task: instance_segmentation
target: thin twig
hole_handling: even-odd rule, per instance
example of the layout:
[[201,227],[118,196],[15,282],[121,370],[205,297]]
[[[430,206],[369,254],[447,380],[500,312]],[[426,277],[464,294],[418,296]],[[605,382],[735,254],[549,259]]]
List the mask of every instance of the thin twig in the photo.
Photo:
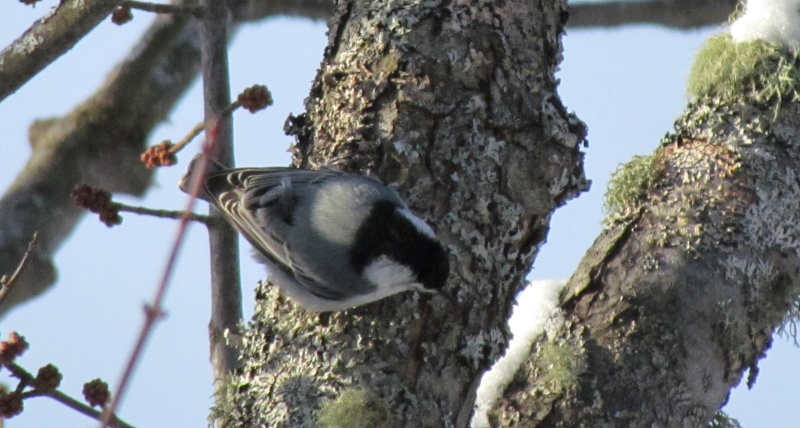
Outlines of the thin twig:
[[[54,391],[42,393],[43,396],[49,397],[79,412],[96,420],[100,421],[104,413],[85,404],[62,392],[56,390]],[[115,415],[112,414],[112,417],[108,424],[112,427],[127,428],[134,428],[133,426],[120,419]]]
[[203,18],[205,15],[205,10],[203,7],[190,5],[166,4],[162,4],[130,0],[122,2],[122,6],[127,6],[134,9],[163,14],[190,15],[199,18]]
[[569,10],[568,28],[578,28],[601,27],[606,28],[624,25],[637,24],[655,24],[667,27],[682,29],[692,29],[724,23],[729,15],[737,8],[738,0],[715,0],[711,1],[679,0],[664,1],[660,0],[646,0],[648,1],[625,2],[615,1],[570,3]]
[[22,367],[15,363],[11,362],[6,362],[1,365],[4,367],[10,372],[12,376],[18,378],[22,387],[21,389],[17,386],[18,392],[22,392],[21,390],[28,386],[33,384],[35,377],[30,373]]
[[162,210],[136,206],[132,206],[113,201],[112,205],[122,212],[129,212],[142,215],[147,215],[161,218],[178,219],[182,219],[188,215],[188,219],[192,221],[196,221],[204,224],[209,225],[215,222],[215,220],[209,216],[195,213],[187,213],[182,211]]
[[170,148],[170,152],[176,153],[183,149],[187,145],[198,135],[205,129],[205,122],[200,122],[194,126],[186,136]]
[[219,113],[220,117],[225,117],[229,115],[234,111],[240,107],[242,105],[240,101],[236,100],[232,102]]
[[34,232],[32,237],[28,244],[28,247],[14,272],[10,278],[9,278],[4,275],[0,280],[0,285],[3,287],[0,290],[0,305],[7,297],[12,287],[27,264],[30,257],[36,248],[38,232]]
[[[175,153],[180,151],[202,132],[206,129],[206,121],[202,121],[197,124],[179,141],[170,148],[170,152]],[[242,105],[238,100],[231,103],[222,111],[221,115],[229,115]]]

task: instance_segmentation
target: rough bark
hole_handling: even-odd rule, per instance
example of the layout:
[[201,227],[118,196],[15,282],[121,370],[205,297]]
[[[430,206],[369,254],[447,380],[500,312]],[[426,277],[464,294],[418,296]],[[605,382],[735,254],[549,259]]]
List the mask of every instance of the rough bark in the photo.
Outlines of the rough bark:
[[[532,349],[533,353],[493,416],[497,426],[542,427],[606,426],[611,427],[703,427],[726,401],[731,388],[739,383],[749,368],[748,385],[755,381],[758,361],[770,346],[775,329],[782,324],[800,292],[800,187],[796,171],[800,169],[800,106],[796,103],[763,105],[750,99],[733,102],[704,97],[691,105],[676,123],[676,133],[666,138],[655,153],[652,165],[654,180],[627,214],[605,230],[584,258],[561,298],[566,321],[561,330],[540,340]],[[560,367],[563,376],[553,380],[553,367]]]
[[[291,119],[286,127],[297,135],[295,164],[305,167],[336,166],[344,170],[374,173],[401,192],[413,210],[429,221],[451,251],[452,274],[445,291],[458,299],[456,307],[439,297],[429,299],[411,292],[343,313],[316,315],[280,298],[273,286],[260,288],[256,318],[244,341],[245,365],[243,375],[231,380],[231,400],[220,404],[216,413],[233,426],[293,427],[314,425],[319,408],[333,409],[354,391],[368,397],[356,414],[379,410],[382,426],[465,426],[469,419],[480,375],[506,346],[509,309],[547,232],[553,210],[587,188],[579,147],[585,136],[585,127],[559,103],[554,73],[560,60],[565,3],[557,0],[498,2],[340,1],[329,31],[330,40],[304,115]],[[340,426],[361,426],[351,419]]]

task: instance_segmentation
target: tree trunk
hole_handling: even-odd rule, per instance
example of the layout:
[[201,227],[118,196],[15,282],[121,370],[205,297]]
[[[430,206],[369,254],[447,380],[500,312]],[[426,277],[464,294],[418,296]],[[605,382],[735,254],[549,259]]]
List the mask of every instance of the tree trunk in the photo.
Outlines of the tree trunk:
[[408,293],[344,313],[313,314],[280,297],[274,286],[261,287],[254,321],[244,340],[245,367],[241,377],[231,380],[230,401],[218,405],[217,415],[234,426],[365,426],[369,421],[377,426],[466,426],[482,372],[504,351],[508,337],[506,323],[514,295],[524,286],[524,277],[547,233],[553,210],[587,188],[579,146],[585,138],[585,126],[562,106],[557,95],[555,74],[560,58],[566,2],[555,0],[487,2],[340,1],[331,23],[328,46],[304,114],[287,122],[287,129],[296,134],[295,164],[306,167],[336,166],[344,170],[373,173],[399,190],[414,211],[430,222],[451,253],[451,275],[445,291],[457,299],[457,306],[442,298]]

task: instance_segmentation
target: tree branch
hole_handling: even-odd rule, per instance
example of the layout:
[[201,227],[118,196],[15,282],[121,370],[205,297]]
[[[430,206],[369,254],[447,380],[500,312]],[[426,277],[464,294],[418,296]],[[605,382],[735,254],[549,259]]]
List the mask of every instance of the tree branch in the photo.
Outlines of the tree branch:
[[334,0],[294,0],[262,1],[256,0],[241,2],[240,0],[239,5],[232,5],[231,10],[234,20],[239,22],[260,20],[267,17],[276,16],[289,16],[314,19],[315,20],[327,20],[333,12],[334,8]]
[[[102,421],[102,412],[91,407],[58,390],[53,390],[55,391],[43,392],[34,391],[28,395],[31,396],[45,396],[57,401],[78,412],[98,421]],[[134,428],[133,426],[113,415],[107,424],[108,427],[117,428]]]
[[800,106],[793,97],[800,83],[774,71],[775,62],[795,71],[799,61],[793,54],[784,52],[785,58],[769,57],[760,70],[776,75],[760,78],[782,80],[785,93],[759,100],[752,95],[764,85],[740,70],[741,86],[732,97],[700,96],[676,122],[674,134],[667,136],[643,168],[626,166],[637,178],[615,184],[626,186],[626,204],[585,255],[560,301],[567,321],[554,334],[538,341],[518,378],[522,387],[510,388],[494,416],[498,426],[706,426],[749,370],[747,384],[751,387],[758,372],[757,364],[771,344],[774,331],[790,317],[800,295],[800,190],[796,176],[800,168],[800,147],[796,143],[800,130]]
[[64,0],[46,16],[38,20],[21,36],[0,52],[0,101],[6,98],[48,65],[70,49],[116,8],[123,0]]
[[182,14],[191,15],[197,18],[203,18],[205,14],[205,9],[199,6],[179,4],[164,4],[147,2],[130,0],[123,0],[123,5],[133,9],[162,14]]
[[[655,24],[667,27],[686,29],[717,25],[725,22],[737,5],[738,0],[657,0],[630,2],[613,0],[603,3],[570,3],[568,28],[609,27],[634,24]],[[298,1],[249,2],[248,7],[239,9],[235,16],[238,21],[257,20],[267,16],[282,15],[324,20],[329,18],[334,12],[333,2],[329,0],[302,0]]]
[[219,224],[208,216],[180,211],[153,209],[144,207],[127,205],[117,202],[113,202],[114,206],[121,212],[128,212],[160,218],[165,218],[177,220],[187,217],[190,220],[205,224],[207,226]]
[[602,3],[570,3],[568,28],[601,27],[609,27],[633,24],[656,24],[668,27],[686,29],[717,25],[725,23],[736,7],[738,0],[652,0],[648,1],[610,1]]
[[[212,303],[209,335],[217,398],[222,395],[219,382],[225,379],[240,365],[238,349],[229,341],[238,335],[242,319],[242,297],[240,280],[237,232],[223,220],[223,215],[211,204],[208,212],[212,219],[220,220],[220,227],[209,228]],[[200,0],[200,5],[206,8],[208,18],[201,22],[200,31],[206,130],[210,158],[226,166],[233,166],[234,154],[233,145],[232,116],[228,114],[231,101],[227,50],[229,13],[226,2],[217,0]]]

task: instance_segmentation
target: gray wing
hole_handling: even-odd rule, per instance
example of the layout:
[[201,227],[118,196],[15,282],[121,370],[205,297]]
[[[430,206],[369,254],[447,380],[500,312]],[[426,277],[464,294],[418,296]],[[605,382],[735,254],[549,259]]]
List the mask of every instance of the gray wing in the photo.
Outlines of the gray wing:
[[[298,220],[295,215],[297,210],[308,209],[308,204],[325,180],[345,174],[333,171],[308,170],[276,167],[272,168],[244,168],[212,172],[205,182],[205,191],[227,219],[251,244],[263,256],[283,271],[284,276],[292,278],[310,293],[326,299],[338,300],[348,298],[348,284],[333,284],[324,280],[314,267],[324,262],[325,253],[315,254],[308,260],[299,257],[292,246],[309,243],[299,242],[294,229]],[[303,254],[313,249],[313,242],[310,248],[302,248]],[[347,176],[357,180],[370,180],[357,176]]]

